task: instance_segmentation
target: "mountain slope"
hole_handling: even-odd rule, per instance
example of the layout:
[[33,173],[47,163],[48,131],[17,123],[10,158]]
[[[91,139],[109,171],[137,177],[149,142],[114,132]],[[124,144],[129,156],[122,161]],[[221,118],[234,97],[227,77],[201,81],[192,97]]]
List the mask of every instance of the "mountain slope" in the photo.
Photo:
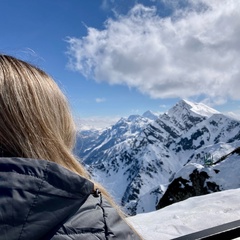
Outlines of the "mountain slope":
[[[131,132],[127,126],[131,126],[133,118],[130,125],[126,124],[126,120],[119,122],[111,128],[111,131],[102,136],[102,142],[96,142],[96,145],[90,150],[91,154],[85,156],[85,163],[90,164],[89,168],[92,173],[94,178],[102,183],[112,194],[116,201],[124,207],[128,213],[133,215],[137,213],[155,210],[156,205],[166,190],[169,184],[174,178],[177,172],[190,162],[195,162],[201,164],[207,154],[211,153],[214,158],[220,158],[238,146],[240,138],[240,122],[224,115],[205,105],[191,102],[185,100],[181,100],[167,112],[161,115],[155,120],[148,121],[138,127],[136,131]],[[122,131],[121,135],[111,134],[115,131],[116,134]],[[106,147],[108,142],[112,143]]]
[[190,163],[185,166],[175,175],[175,179],[170,183],[166,191],[163,196],[160,200],[157,206],[157,210],[171,204],[177,202],[184,200],[190,197],[202,195],[223,190],[239,188],[240,186],[240,149],[239,147],[230,153],[222,157],[215,162],[204,164],[204,161],[202,164]]
[[[122,118],[115,124],[102,131],[100,134],[96,135],[94,141],[88,141],[88,144],[80,151],[78,153],[82,160],[85,164],[100,163],[105,160],[106,156],[108,155],[107,152],[111,152],[113,150],[110,148],[114,147],[114,151],[119,151],[133,139],[145,125],[152,121],[153,113],[149,114],[149,118],[138,115],[132,115],[127,118]],[[78,138],[78,142],[86,142],[84,139],[85,135],[80,132]]]

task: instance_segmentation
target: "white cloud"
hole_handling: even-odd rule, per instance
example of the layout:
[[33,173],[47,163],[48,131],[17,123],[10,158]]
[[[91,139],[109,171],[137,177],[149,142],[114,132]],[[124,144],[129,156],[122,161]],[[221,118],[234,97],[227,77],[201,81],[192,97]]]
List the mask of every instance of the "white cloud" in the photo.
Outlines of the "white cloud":
[[117,122],[120,118],[121,117],[106,117],[95,116],[91,117],[79,118],[75,119],[75,122],[78,130],[84,130],[95,129],[100,130],[109,127]]
[[168,108],[168,106],[164,104],[162,104],[158,107],[163,108]]
[[103,9],[107,9],[108,7],[108,1],[107,0],[103,0],[101,4],[101,8]]
[[240,1],[230,0],[188,0],[189,5],[183,9],[177,9],[171,17],[163,18],[159,17],[155,8],[138,4],[125,16],[117,16],[115,20],[111,19],[106,20],[104,31],[89,27],[87,35],[81,38],[68,38],[69,47],[68,52],[71,67],[87,77],[92,78],[99,82],[107,82],[111,84],[121,84],[136,88],[154,98],[163,98],[176,97],[185,98],[195,96],[205,96],[212,101],[216,99],[221,102],[225,101],[227,98],[240,99],[239,89],[240,85]]
[[104,98],[97,98],[94,100],[98,103],[101,103],[106,101],[106,99]]
[[238,120],[239,122],[240,120],[240,114],[233,112],[225,112],[226,115],[233,118],[234,119]]

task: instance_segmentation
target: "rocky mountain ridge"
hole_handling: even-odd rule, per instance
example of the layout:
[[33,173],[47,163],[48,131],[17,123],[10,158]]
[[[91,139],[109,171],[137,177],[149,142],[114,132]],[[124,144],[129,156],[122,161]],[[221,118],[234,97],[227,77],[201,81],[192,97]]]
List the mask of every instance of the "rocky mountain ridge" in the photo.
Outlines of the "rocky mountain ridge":
[[156,208],[159,209],[194,196],[198,196],[220,191],[231,189],[235,189],[240,187],[240,178],[239,174],[240,168],[240,146],[228,154],[221,157],[221,158],[214,162],[212,157],[208,163],[206,158],[203,165],[195,163],[190,163],[183,167],[176,175],[174,180],[169,184],[168,188],[158,203]]
[[86,147],[80,156],[88,167],[94,178],[105,186],[110,192],[118,203],[122,205],[128,214],[133,215],[137,213],[150,211],[154,210],[159,201],[162,197],[168,186],[175,178],[178,172],[188,164],[192,163],[203,164],[205,155],[210,153],[214,160],[219,158],[230,152],[239,146],[240,136],[240,122],[224,115],[213,109],[203,104],[190,102],[185,100],[181,100],[167,112],[161,115],[154,120],[146,118],[142,116],[137,116],[126,119],[122,119],[110,128],[102,132],[95,140],[91,147]]

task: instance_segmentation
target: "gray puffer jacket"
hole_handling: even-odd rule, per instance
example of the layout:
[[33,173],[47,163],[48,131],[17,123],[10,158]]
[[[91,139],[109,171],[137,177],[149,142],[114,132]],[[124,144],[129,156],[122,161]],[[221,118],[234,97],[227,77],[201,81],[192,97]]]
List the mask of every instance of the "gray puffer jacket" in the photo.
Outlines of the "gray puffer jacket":
[[93,183],[66,169],[50,161],[19,158],[0,158],[0,240],[34,240],[41,239],[64,240],[75,240],[124,239],[140,239],[124,221],[120,218],[118,214],[100,194],[94,194],[94,188]]

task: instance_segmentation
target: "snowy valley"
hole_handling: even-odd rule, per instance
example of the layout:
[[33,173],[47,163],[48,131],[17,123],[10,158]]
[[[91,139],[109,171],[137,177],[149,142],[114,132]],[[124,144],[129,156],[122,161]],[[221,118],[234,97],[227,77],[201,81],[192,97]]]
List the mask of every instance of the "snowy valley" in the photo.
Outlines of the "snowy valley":
[[225,115],[201,103],[197,103],[181,100],[164,114],[157,116],[149,111],[141,116],[135,115],[120,119],[117,123],[102,131],[79,131],[76,149],[77,154],[96,180],[104,185],[128,214],[132,215],[154,211],[190,197],[231,189],[237,189],[240,185],[239,171],[240,167],[239,157],[240,137],[240,121]]

